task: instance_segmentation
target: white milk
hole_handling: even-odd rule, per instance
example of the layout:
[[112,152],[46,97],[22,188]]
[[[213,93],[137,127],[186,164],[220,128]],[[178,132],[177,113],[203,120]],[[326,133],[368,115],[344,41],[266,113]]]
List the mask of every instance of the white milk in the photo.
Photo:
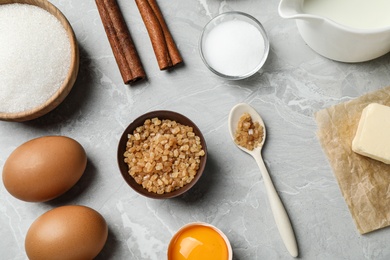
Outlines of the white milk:
[[255,26],[247,22],[236,20],[232,20],[221,23],[211,30],[207,36],[204,43],[204,55],[210,66],[219,72],[226,75],[233,76],[239,76],[253,71],[260,63],[265,51],[265,43],[262,35]]
[[305,0],[303,6],[303,11],[308,14],[313,14],[327,18],[344,25],[355,28],[366,29],[382,28],[383,27],[390,26],[390,0]]

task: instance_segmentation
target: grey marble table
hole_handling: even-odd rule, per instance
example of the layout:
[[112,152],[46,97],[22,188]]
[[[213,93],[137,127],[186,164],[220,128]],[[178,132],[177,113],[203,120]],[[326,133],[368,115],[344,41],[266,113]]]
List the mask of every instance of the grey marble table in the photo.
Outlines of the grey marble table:
[[[366,93],[390,85],[390,54],[372,61],[358,64],[345,64],[326,59],[313,52],[300,37],[294,21],[281,19],[277,13],[278,1],[255,0],[239,1],[203,0],[188,1],[178,0],[158,2],[184,60],[184,65],[169,71],[159,71],[146,30],[134,1],[118,0],[148,76],[147,80],[132,86],[124,85],[118,70],[94,1],[65,0],[52,0],[54,4],[65,14],[74,29],[80,47],[80,71],[74,88],[64,102],[52,112],[38,119],[24,123],[0,122],[0,167],[14,149],[27,140],[44,135],[64,135],[74,138],[84,146],[88,156],[87,169],[80,181],[67,194],[47,203],[27,203],[14,198],[0,185],[0,259],[25,259],[24,239],[29,226],[39,215],[57,206],[72,204],[86,205],[99,211],[105,218],[109,227],[108,241],[97,259],[165,259],[168,244],[173,234],[184,224],[195,221],[207,222],[220,228],[230,239],[234,253],[234,259],[291,259],[282,242],[274,222],[260,173],[253,159],[236,148],[230,140],[227,122],[229,110],[237,103],[247,102],[260,112],[267,126],[267,141],[263,151],[265,162],[293,223],[299,246],[300,259],[390,259],[390,230],[387,228],[364,235],[358,233],[333,173],[316,136],[317,127],[313,115],[316,111],[360,96]],[[184,114],[198,124],[208,142],[209,158],[204,176],[192,190],[181,197],[168,200],[154,200],[140,196],[125,184],[119,172],[116,161],[117,143],[124,128],[136,117],[146,112],[161,109],[171,110]],[[269,35],[271,44],[269,58],[260,72],[247,80],[237,81],[223,80],[207,70],[199,56],[198,43],[202,28],[210,19],[220,13],[233,10],[247,12],[262,22]]]

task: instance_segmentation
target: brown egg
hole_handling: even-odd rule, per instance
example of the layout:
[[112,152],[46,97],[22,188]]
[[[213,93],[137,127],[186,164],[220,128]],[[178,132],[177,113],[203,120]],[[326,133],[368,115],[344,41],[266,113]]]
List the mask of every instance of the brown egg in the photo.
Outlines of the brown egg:
[[108,228],[105,220],[100,213],[89,207],[76,205],[71,205],[67,206],[62,206],[51,210],[38,217],[31,225],[26,235],[25,242],[25,248],[27,256],[31,260],[39,259],[40,260],[50,259],[63,260],[90,260],[97,256],[104,246],[106,242],[108,234]]
[[21,145],[14,150],[7,159],[4,165],[2,177],[4,185],[10,194],[19,199],[30,202],[37,202],[48,201],[61,195],[70,189],[81,177],[86,167],[87,161],[87,157],[84,149],[76,140],[63,136],[46,136],[31,140]]

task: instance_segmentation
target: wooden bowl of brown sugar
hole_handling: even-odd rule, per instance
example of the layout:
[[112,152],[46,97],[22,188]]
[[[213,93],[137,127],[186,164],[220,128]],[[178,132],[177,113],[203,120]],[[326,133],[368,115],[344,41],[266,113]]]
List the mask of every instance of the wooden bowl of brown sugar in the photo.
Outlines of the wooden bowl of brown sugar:
[[2,75],[0,79],[0,120],[9,121],[25,121],[34,119],[44,115],[56,108],[66,97],[71,90],[76,80],[79,68],[79,52],[74,32],[66,17],[53,4],[45,0],[0,0],[0,26],[5,41],[0,42],[0,71]]
[[118,166],[123,178],[130,187],[141,195],[151,198],[160,199],[164,199],[176,197],[183,194],[193,187],[203,174],[206,165],[207,157],[207,148],[205,140],[199,128],[189,119],[183,115],[172,111],[160,110],[158,111],[152,111],[138,117],[125,129],[119,141],[117,153]]

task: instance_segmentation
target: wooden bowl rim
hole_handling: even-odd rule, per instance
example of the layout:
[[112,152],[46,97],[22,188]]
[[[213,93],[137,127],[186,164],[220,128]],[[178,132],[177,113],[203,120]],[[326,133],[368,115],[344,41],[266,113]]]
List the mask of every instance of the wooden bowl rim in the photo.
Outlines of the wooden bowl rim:
[[71,90],[76,80],[79,69],[79,51],[76,36],[69,22],[62,12],[55,6],[48,1],[44,0],[0,0],[0,5],[7,4],[13,4],[17,3],[22,4],[30,4],[42,8],[50,13],[59,20],[67,33],[70,42],[71,54],[70,68],[64,81],[58,90],[48,99],[43,103],[36,107],[29,110],[18,112],[8,113],[4,112],[0,112],[0,120],[9,121],[16,121],[20,122],[34,119],[44,115],[51,111],[55,108],[64,100]]
[[[120,137],[117,149],[117,161],[120,172],[123,178],[126,182],[133,190],[142,195],[151,198],[158,199],[162,199],[173,198],[183,194],[192,188],[196,184],[203,174],[204,172],[207,160],[207,148],[206,141],[202,133],[195,123],[185,116],[179,113],[173,111],[165,110],[157,110],[155,111],[148,112],[138,117],[131,122],[124,131]],[[200,138],[201,142],[205,155],[201,157],[200,162],[199,168],[193,180],[189,183],[183,187],[170,193],[158,194],[151,192],[149,192],[136,182],[133,177],[128,174],[128,165],[124,161],[124,153],[126,149],[126,145],[128,138],[128,134],[132,134],[136,127],[143,125],[144,121],[147,119],[151,119],[157,117],[161,120],[164,119],[168,119],[173,120],[181,124],[186,125],[192,127],[195,134]]]

